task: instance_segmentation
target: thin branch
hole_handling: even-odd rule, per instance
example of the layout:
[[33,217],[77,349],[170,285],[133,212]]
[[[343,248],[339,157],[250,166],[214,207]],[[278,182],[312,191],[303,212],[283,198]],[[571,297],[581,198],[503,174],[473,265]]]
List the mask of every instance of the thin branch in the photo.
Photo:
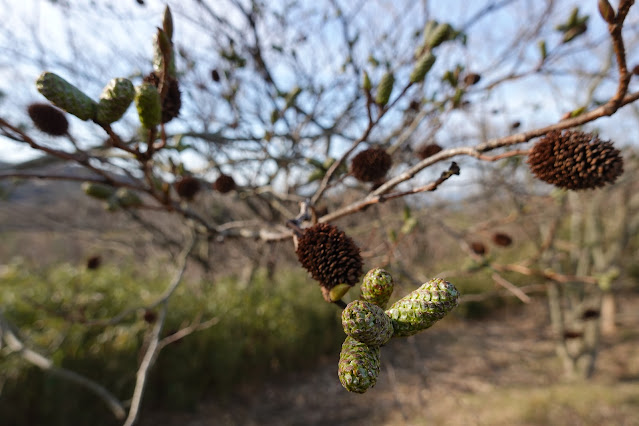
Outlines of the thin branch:
[[503,287],[524,303],[526,304],[530,303],[530,297],[525,294],[521,289],[497,273],[493,273],[492,276],[493,280],[499,285]]
[[146,383],[151,366],[152,367],[161,348],[159,344],[161,332],[165,321],[168,308],[168,301],[182,281],[187,266],[189,254],[195,246],[196,238],[193,233],[190,241],[181,254],[178,261],[178,269],[172,281],[161,298],[156,303],[162,305],[156,322],[149,337],[149,343],[140,366],[136,375],[136,383],[131,402],[129,414],[123,426],[131,426],[136,423]]

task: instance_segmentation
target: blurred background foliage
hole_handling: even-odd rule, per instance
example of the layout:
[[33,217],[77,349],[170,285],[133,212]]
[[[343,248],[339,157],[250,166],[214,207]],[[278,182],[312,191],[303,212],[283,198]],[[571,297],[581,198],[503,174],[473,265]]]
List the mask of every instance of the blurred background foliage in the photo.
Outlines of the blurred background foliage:
[[[299,271],[285,272],[269,279],[264,271],[259,271],[243,291],[237,291],[238,281],[234,276],[219,280],[214,286],[208,282],[190,282],[178,289],[171,300],[164,334],[169,335],[188,325],[183,322],[196,318],[211,320],[212,325],[166,347],[159,355],[146,396],[149,408],[190,409],[206,395],[224,396],[244,383],[254,383],[274,373],[309,367],[319,357],[337,352],[343,338],[336,310],[330,305],[317,302],[316,287],[299,284],[304,275]],[[144,347],[145,332],[154,320],[152,311],[135,310],[115,326],[86,325],[87,321],[111,318],[123,311],[154,300],[166,285],[166,278],[157,269],[150,276],[132,268],[106,266],[93,270],[66,264],[35,270],[32,265],[16,260],[3,269],[0,298],[5,304],[5,316],[19,328],[25,341],[51,358],[59,365],[77,372],[103,384],[124,400],[132,392],[138,363]],[[0,412],[4,424],[117,424],[101,402],[78,386],[42,372],[22,361],[19,356],[8,355],[0,359]]]

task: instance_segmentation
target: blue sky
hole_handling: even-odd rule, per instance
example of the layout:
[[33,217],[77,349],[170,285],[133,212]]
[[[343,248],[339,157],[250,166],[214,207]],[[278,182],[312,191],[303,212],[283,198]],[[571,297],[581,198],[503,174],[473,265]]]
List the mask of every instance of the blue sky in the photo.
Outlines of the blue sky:
[[[0,0],[0,19],[7,24],[4,31],[0,31],[0,90],[6,94],[0,105],[4,115],[17,122],[29,122],[23,109],[29,102],[45,100],[36,91],[33,83],[43,69],[54,71],[81,87],[95,99],[111,77],[139,75],[147,71],[152,50],[150,41],[155,28],[159,24],[164,6],[163,2],[147,1],[147,7],[139,7],[135,1],[123,0],[107,3],[112,13],[98,14],[87,1],[71,1],[73,7],[68,10],[44,0]],[[563,113],[579,106],[584,92],[572,77],[533,78],[506,84],[486,97],[477,96],[473,100],[476,107],[469,113],[452,115],[441,136],[456,143],[471,144],[476,137],[476,126],[468,123],[490,120],[490,129],[497,135],[506,133],[513,120],[522,121],[522,130],[556,122]],[[438,54],[438,67],[450,66],[464,58],[471,67],[486,76],[485,81],[497,78],[507,70],[491,68],[495,58],[502,54],[509,41],[503,37],[527,24],[520,19],[522,8],[535,3],[518,2],[471,28],[468,45],[464,48],[457,46],[443,48]],[[407,2],[411,5],[409,15],[395,2],[387,0],[366,2],[359,18],[369,37],[377,37],[382,29],[396,25],[399,29],[389,32],[390,37],[397,37],[402,50],[410,51],[414,49],[404,29],[421,25],[426,16],[421,2]],[[317,51],[322,43],[340,45],[337,20],[321,28],[319,16],[312,15],[312,8],[321,3],[306,1],[301,9],[310,11],[298,18],[315,30],[318,42],[308,44],[301,52],[329,84],[338,71],[339,58]],[[581,2],[561,0],[556,13],[548,24],[552,29],[578,3],[585,14],[591,14],[587,42],[598,43],[588,56],[575,55],[562,68],[584,66],[592,71],[606,53],[605,27],[596,10],[596,1]],[[204,57],[213,46],[200,35],[203,29],[191,24],[194,14],[189,2],[168,2],[173,6],[176,31],[176,43],[192,48]],[[453,25],[460,25],[473,16],[482,2],[455,1],[432,2],[428,12],[438,19],[450,18]],[[595,124],[621,143],[636,142],[627,140],[627,134],[637,134],[637,121],[630,118],[627,110],[618,116],[599,121]],[[27,147],[0,138],[0,161],[20,161],[38,154]],[[72,119],[72,131],[83,139],[96,140],[96,125]],[[531,42],[531,49],[522,53],[522,67],[536,59],[536,42]],[[280,66],[277,77],[284,86],[293,84],[288,67]],[[392,59],[400,53],[380,45],[377,57]],[[93,66],[78,69],[73,66],[73,54],[88,60]],[[132,107],[124,124],[116,126],[116,130],[126,131],[135,119]],[[637,11],[633,10],[628,19],[630,26],[638,27]],[[628,48],[631,64],[639,58],[635,50]],[[500,108],[504,113],[494,117],[486,112]],[[547,41],[550,46],[560,35],[551,33]],[[615,86],[612,82],[601,87],[606,94]],[[391,114],[383,124],[390,124],[398,118]],[[371,70],[371,74],[377,79],[381,71]],[[233,20],[238,18],[229,12],[226,18]],[[352,135],[359,131],[355,122]],[[273,40],[278,40],[279,34],[272,33]],[[339,2],[349,6],[355,2]],[[276,7],[283,9],[283,0]]]

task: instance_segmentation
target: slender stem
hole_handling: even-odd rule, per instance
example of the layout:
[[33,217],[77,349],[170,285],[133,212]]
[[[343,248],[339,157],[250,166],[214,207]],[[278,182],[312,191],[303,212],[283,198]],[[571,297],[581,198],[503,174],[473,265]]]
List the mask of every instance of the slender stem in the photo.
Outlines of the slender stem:
[[172,281],[159,301],[161,307],[159,315],[149,337],[149,344],[146,350],[142,361],[136,375],[136,383],[132,398],[128,416],[123,426],[131,426],[135,424],[137,420],[147,379],[150,371],[162,347],[159,344],[161,332],[165,321],[168,308],[168,301],[182,281],[187,265],[189,255],[195,245],[196,240],[195,235],[192,235],[191,240],[187,245],[180,256],[178,269]]

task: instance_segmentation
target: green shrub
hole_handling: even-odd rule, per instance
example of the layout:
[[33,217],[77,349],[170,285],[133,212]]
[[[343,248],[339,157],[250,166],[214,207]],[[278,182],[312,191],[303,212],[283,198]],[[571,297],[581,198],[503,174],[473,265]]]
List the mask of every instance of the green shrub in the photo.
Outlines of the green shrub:
[[[310,284],[301,272],[279,274],[270,283],[261,272],[246,288],[238,289],[237,281],[231,278],[214,283],[182,283],[170,301],[164,335],[188,325],[200,314],[203,321],[214,318],[219,320],[215,325],[165,347],[152,371],[145,396],[145,407],[190,408],[207,392],[223,395],[239,384],[259,380],[270,374],[307,366],[321,355],[338,352],[343,335],[335,307],[324,302],[316,286]],[[30,347],[48,356],[58,365],[80,373],[103,385],[122,400],[130,399],[145,336],[151,325],[144,321],[144,309],[139,309],[115,326],[88,326],[83,322],[109,318],[126,309],[137,307],[155,300],[169,283],[159,270],[155,275],[141,277],[129,268],[103,267],[95,271],[83,270],[65,264],[37,273],[18,262],[10,266],[3,276],[0,297],[6,317],[20,329],[21,336]],[[116,424],[112,416],[97,397],[74,384],[66,382],[29,365],[14,354],[0,357],[0,416],[5,424],[42,424],[57,425],[80,424],[107,425]]]

